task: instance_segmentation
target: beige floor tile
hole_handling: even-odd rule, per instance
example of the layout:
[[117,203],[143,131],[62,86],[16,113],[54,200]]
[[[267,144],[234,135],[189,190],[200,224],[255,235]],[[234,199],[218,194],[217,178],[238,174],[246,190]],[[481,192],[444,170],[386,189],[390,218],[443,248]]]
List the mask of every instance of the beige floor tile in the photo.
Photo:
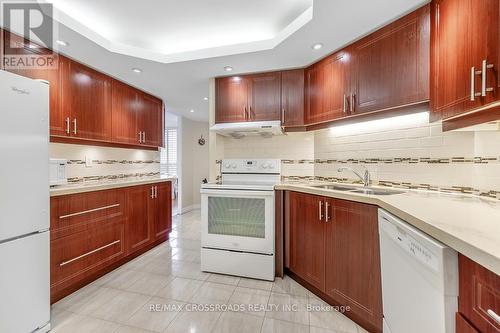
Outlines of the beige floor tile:
[[152,331],[141,329],[124,325],[120,325],[113,333],[151,333]]
[[198,289],[204,282],[197,280],[188,279],[177,277],[168,284],[163,288],[156,293],[156,296],[162,297],[175,300],[183,301],[187,302],[195,294]]
[[122,291],[109,302],[105,304],[91,312],[91,316],[102,319],[115,322],[124,324],[131,318],[133,314],[145,304],[151,297],[144,295]]
[[207,333],[211,332],[221,314],[220,312],[188,312],[182,311],[172,322],[168,327],[165,333]]
[[322,328],[311,326],[310,329],[310,333],[344,333],[343,331],[335,330],[333,330]]
[[200,240],[196,240],[179,238],[176,238],[169,241],[172,248],[181,248],[191,250],[198,250],[201,248],[201,244]]
[[285,294],[275,293],[271,293],[270,300],[269,298],[268,306],[272,306],[271,311],[267,311],[265,315],[266,317],[276,319],[288,321],[305,325],[309,325],[309,314],[307,310],[307,298],[301,297]]
[[133,314],[131,318],[127,321],[127,325],[156,332],[163,332],[177,315],[185,303],[158,297],[154,297]]
[[86,317],[85,316],[71,312],[67,311],[60,311],[56,312],[51,312],[51,332],[59,333],[63,333],[70,330],[72,328],[81,320]]
[[259,333],[261,329],[264,318],[256,316],[241,313],[233,312],[226,312],[221,315],[216,324],[212,332],[223,333]]
[[96,292],[99,288],[99,286],[94,284],[90,284],[71,294],[60,300],[52,305],[52,311],[56,312],[64,310],[68,310],[72,306],[82,304],[88,301],[92,294]]
[[271,291],[273,284],[273,282],[261,280],[246,278],[241,278],[238,284],[238,286],[243,287],[255,289],[259,289],[264,290]]
[[275,319],[269,318],[265,318],[262,328],[261,333],[309,333],[309,326]]
[[246,309],[242,312],[258,316],[265,316],[265,308],[268,302],[271,292],[263,290],[246,288],[242,287],[237,287],[228,302],[229,305],[245,305]]
[[212,282],[224,284],[233,285],[237,285],[240,279],[239,277],[227,275],[211,273],[211,274],[207,281]]
[[283,279],[279,278],[275,279],[272,289],[272,292],[289,294],[304,297],[308,297],[309,291],[288,276],[285,276]]
[[172,262],[172,275],[185,278],[200,280],[204,281],[209,278],[210,273],[202,272],[199,263],[193,263],[177,261]]
[[87,315],[93,312],[97,309],[105,306],[110,303],[112,299],[120,294],[119,290],[110,288],[100,287],[96,292],[92,294],[83,301],[72,305],[68,309],[69,311],[81,314]]
[[184,261],[196,263],[200,263],[200,250],[190,250],[179,248],[176,252],[172,257],[172,260]]
[[205,282],[193,295],[190,300],[191,303],[202,304],[226,304],[229,300],[235,290],[236,286],[227,285],[210,282]]
[[[310,325],[316,327],[342,332],[349,333],[358,333],[357,325],[347,317],[342,314],[334,309],[323,301],[315,299],[313,302],[310,298],[310,303],[315,306],[310,310]],[[319,308],[315,307],[319,305]]]
[[173,280],[172,276],[159,275],[155,274],[141,272],[141,276],[132,284],[125,289],[128,291],[152,296],[156,294],[159,290],[163,288],[167,285]]
[[145,265],[141,267],[141,271],[144,272],[155,274],[163,275],[167,276],[172,275],[172,262],[170,258],[166,258],[162,259],[161,257],[153,257],[155,258],[149,260]]
[[359,325],[357,326],[358,332],[359,333],[369,333],[369,332],[360,326]]
[[133,270],[118,270],[112,272],[101,286],[111,288],[125,290],[127,289],[136,281],[142,276],[142,272]]

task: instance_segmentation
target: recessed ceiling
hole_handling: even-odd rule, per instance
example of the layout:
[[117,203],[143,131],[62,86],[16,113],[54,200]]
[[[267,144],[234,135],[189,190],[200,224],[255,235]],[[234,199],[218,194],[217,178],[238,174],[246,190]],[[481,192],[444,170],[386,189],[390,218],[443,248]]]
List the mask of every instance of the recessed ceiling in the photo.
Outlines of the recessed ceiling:
[[273,48],[312,19],[312,0],[253,0],[249,1],[221,0],[150,0],[134,1],[112,0],[49,0],[58,11],[57,18],[63,24],[97,43],[110,51],[123,54],[166,63],[265,50]]

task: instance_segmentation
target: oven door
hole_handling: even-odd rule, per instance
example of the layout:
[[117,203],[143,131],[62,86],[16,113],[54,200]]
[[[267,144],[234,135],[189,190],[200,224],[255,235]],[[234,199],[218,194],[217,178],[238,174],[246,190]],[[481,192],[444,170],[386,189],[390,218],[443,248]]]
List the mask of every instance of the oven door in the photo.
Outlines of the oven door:
[[231,190],[211,189],[201,189],[202,247],[208,248],[267,254],[274,254],[274,191]]

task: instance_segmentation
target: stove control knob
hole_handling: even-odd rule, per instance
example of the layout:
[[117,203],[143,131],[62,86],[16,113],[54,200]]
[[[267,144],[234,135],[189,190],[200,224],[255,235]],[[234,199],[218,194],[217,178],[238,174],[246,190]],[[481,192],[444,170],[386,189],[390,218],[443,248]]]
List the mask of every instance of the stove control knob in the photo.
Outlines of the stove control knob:
[[262,168],[265,169],[269,168],[268,167],[268,165],[269,164],[266,163],[262,164]]
[[237,166],[234,162],[232,165],[231,163],[231,168],[235,169]]
[[268,165],[269,170],[270,169],[274,169],[274,164],[270,163]]
[[225,163],[224,167],[227,169],[230,168],[230,164],[229,163]]

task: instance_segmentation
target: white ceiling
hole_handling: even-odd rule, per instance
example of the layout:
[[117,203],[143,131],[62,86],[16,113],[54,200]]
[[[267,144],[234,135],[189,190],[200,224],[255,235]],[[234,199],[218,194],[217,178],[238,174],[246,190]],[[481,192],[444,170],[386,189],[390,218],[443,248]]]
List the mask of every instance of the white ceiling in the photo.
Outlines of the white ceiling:
[[[58,28],[59,39],[69,42],[69,46],[60,48],[59,52],[162,98],[165,102],[167,111],[195,120],[202,121],[208,120],[208,101],[204,101],[209,89],[209,78],[229,74],[224,71],[224,66],[232,66],[235,74],[299,67],[310,64],[337,49],[391,21],[421,6],[430,0],[314,0],[312,19],[272,49],[172,63],[163,63],[113,52],[100,45],[99,41],[88,38],[61,23]],[[145,21],[132,18],[115,18],[123,12],[119,7],[125,6],[129,12],[132,4],[140,3],[141,7],[135,9],[136,16],[147,18],[151,15],[157,19],[156,8],[167,8],[162,3],[171,1],[153,0],[142,1],[132,0],[64,0],[69,3],[88,3],[90,8],[108,8],[103,3],[115,4],[108,17],[86,22],[88,27],[82,26],[82,30],[98,29],[94,24],[109,25],[113,30],[126,22],[128,31],[144,31],[144,41],[140,34],[133,33],[128,37],[122,34],[116,42],[139,43],[150,43],[148,30],[153,34],[157,33],[156,27],[140,25]],[[301,9],[289,11],[288,3],[299,4],[305,2],[292,0],[182,0],[175,3],[180,6],[186,1],[190,7],[197,5],[209,8],[202,4],[210,3],[219,8],[230,8],[233,13],[236,8],[240,8],[246,21],[260,20],[262,15],[271,17],[264,13],[257,11],[247,4],[258,4],[278,12],[281,7],[288,9],[273,17],[280,17],[281,23],[275,25],[275,32],[291,20],[287,15],[295,16]],[[197,25],[189,31],[198,31],[211,28],[205,21],[195,22],[185,15],[175,21],[182,26]],[[324,47],[319,50],[312,50],[311,45],[318,42],[324,43]],[[130,71],[137,66],[144,71],[139,74]],[[280,4],[275,6],[265,2]],[[233,29],[227,27],[228,33]]]
[[249,1],[213,0],[209,1],[197,0],[150,0],[134,1],[112,0],[49,0],[58,11],[57,17],[60,22],[111,51],[165,63],[190,60],[269,49],[274,47],[309,21],[312,17],[312,0],[255,0]]

